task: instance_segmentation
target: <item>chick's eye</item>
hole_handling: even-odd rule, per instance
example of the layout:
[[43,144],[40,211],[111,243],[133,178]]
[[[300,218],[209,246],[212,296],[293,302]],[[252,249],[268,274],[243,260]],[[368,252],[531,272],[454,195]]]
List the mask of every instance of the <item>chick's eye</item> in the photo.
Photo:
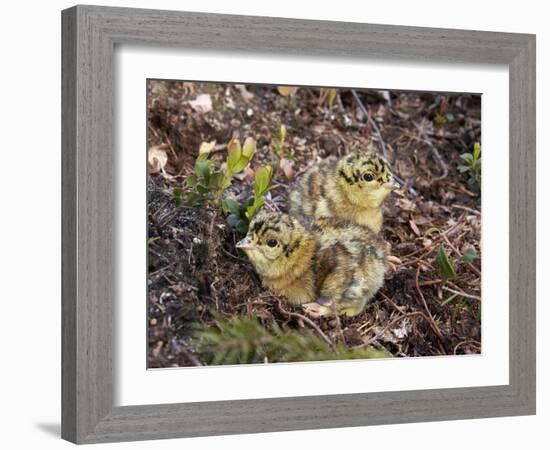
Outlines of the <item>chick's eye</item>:
[[367,182],[373,181],[374,177],[371,173],[367,173],[363,175],[363,179]]
[[268,241],[266,242],[269,247],[274,247],[278,244],[277,240],[273,239],[268,239],[270,240],[266,240]]

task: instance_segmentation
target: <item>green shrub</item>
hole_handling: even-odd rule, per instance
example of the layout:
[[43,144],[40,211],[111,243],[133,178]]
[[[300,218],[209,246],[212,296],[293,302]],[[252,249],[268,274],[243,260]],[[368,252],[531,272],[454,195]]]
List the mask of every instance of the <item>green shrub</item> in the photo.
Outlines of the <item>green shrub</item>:
[[307,330],[294,330],[280,327],[275,323],[267,328],[261,325],[258,320],[242,317],[227,319],[215,315],[216,326],[201,325],[196,328],[192,344],[196,352],[210,365],[248,364],[270,362],[290,362],[382,358],[389,357],[386,353],[371,347],[347,349],[342,342],[331,346],[311,331]]
[[195,162],[193,174],[187,177],[182,189],[175,189],[174,194],[179,201],[185,206],[193,206],[199,204],[211,204],[216,206],[220,205],[221,196],[226,189],[230,187],[234,176],[243,171],[250,162],[255,152],[255,141],[251,138],[247,138],[242,147],[238,139],[232,139],[227,145],[227,158],[225,163],[218,166],[213,160],[209,159],[210,153],[206,152],[199,155]]

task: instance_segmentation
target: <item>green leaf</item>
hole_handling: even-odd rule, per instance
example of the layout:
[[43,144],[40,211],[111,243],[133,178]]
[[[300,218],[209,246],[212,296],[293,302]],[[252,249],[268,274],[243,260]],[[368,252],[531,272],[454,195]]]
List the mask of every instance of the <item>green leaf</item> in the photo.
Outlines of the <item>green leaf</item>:
[[233,169],[239,162],[241,158],[242,154],[241,144],[238,139],[231,139],[227,145],[228,154],[227,161],[227,167],[231,172],[236,173]]
[[249,220],[253,217],[255,213],[265,202],[265,198],[262,196],[258,197],[256,197],[253,203],[246,208],[246,216]]
[[255,195],[258,196],[263,195],[268,189],[272,174],[272,168],[269,164],[257,170],[255,177]]
[[434,122],[438,125],[444,125],[447,121],[445,117],[439,114],[436,114],[435,119],[434,117]]
[[214,189],[218,189],[222,188],[224,179],[224,174],[221,172],[214,172],[210,177],[209,182],[209,186]]
[[472,247],[471,247],[467,249],[462,256],[461,260],[465,262],[470,262],[474,260],[477,256],[477,254],[476,250]]
[[432,227],[425,231],[424,236],[427,237],[432,234],[440,231],[439,228],[435,227]]
[[195,172],[204,179],[210,178],[209,177],[210,171],[210,166],[207,161],[197,159],[195,166]]
[[196,163],[200,161],[208,161],[208,154],[199,154],[195,162]]
[[337,93],[337,89],[335,88],[333,88],[329,90],[329,94],[328,101],[329,105],[332,105],[335,99],[336,99]]
[[475,160],[479,159],[481,151],[480,146],[480,144],[476,142],[474,145],[474,152],[473,156]]
[[473,163],[474,159],[473,155],[470,153],[464,153],[460,155],[460,157],[461,159],[470,165]]
[[242,220],[239,216],[234,214],[230,214],[227,218],[227,223],[235,229]]
[[192,187],[196,186],[197,182],[197,178],[196,175],[192,175],[188,176],[185,182],[185,183],[187,187]]
[[186,193],[184,201],[187,206],[191,206],[199,204],[203,202],[204,202],[204,197],[201,195],[195,192],[191,192],[187,194]]
[[243,220],[241,220],[237,226],[236,228],[241,234],[246,235],[248,231],[248,229],[249,223]]
[[210,193],[210,189],[209,188],[204,186],[200,184],[199,183],[196,187],[197,192],[199,192],[201,194],[206,194]]
[[231,177],[232,176],[240,172],[249,164],[249,160],[245,157],[244,156],[231,168],[230,173]]
[[227,221],[230,226],[238,231],[243,234],[246,234],[248,230],[248,222],[242,219],[238,216],[234,214],[230,214],[227,218]]
[[443,246],[439,245],[436,261],[441,274],[444,280],[445,281],[453,278],[457,276],[455,271],[453,262],[449,258]]
[[278,138],[281,143],[283,142],[287,134],[287,131],[285,125],[281,125],[280,130],[279,128]]
[[245,141],[241,152],[238,160],[230,164],[228,159],[228,169],[231,177],[236,174],[242,171],[250,162],[254,154],[256,149],[256,145],[254,139],[249,137]]
[[470,170],[470,168],[466,166],[462,165],[458,165],[460,166],[457,166],[457,168],[460,173],[464,173]]
[[243,145],[242,154],[247,160],[248,163],[252,158],[255,152],[256,148],[255,140],[253,138],[249,137],[247,137]]
[[230,213],[238,217],[242,216],[241,215],[242,207],[240,203],[234,200],[230,199],[223,199],[222,203],[225,209]]
[[369,359],[374,358],[380,359],[381,358],[387,358],[391,357],[391,355],[381,350],[377,349],[373,347],[368,347],[364,349],[362,357]]
[[177,208],[181,207],[183,198],[183,189],[179,187],[175,187],[172,192],[175,199],[175,203]]

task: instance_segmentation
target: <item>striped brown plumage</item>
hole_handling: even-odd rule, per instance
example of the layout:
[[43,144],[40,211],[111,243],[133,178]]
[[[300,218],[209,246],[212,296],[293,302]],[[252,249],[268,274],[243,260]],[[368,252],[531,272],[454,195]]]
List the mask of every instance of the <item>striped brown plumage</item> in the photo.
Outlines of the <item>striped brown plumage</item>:
[[375,234],[367,228],[351,222],[330,218],[308,223],[286,214],[261,212],[251,221],[248,236],[238,244],[247,254],[251,262],[261,277],[265,286],[286,297],[291,303],[300,304],[314,302],[322,298],[329,299],[333,302],[337,313],[352,316],[359,314],[383,284],[386,267],[386,244]]
[[384,159],[373,153],[351,153],[339,159],[332,157],[326,158],[306,171],[304,175],[296,183],[290,195],[290,214],[297,216],[303,216],[319,219],[331,217],[350,221],[368,227],[377,234],[380,230],[382,225],[382,204],[390,192],[397,186],[393,179],[390,167]]

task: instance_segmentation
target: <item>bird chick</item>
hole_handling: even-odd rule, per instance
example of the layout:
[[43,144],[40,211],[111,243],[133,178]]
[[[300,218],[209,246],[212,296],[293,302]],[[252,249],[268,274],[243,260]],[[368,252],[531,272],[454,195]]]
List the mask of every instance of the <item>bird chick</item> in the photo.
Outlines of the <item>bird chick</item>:
[[315,306],[314,311],[318,315],[329,315],[330,311],[345,315],[352,316],[359,314],[383,284],[386,267],[386,245],[380,238],[366,228],[350,222],[331,219],[324,219],[321,223],[304,224],[288,214],[260,212],[251,221],[247,236],[237,244],[247,255],[255,269],[261,277],[265,287],[285,296],[292,304]]
[[382,212],[382,204],[391,191],[400,188],[399,184],[393,178],[389,164],[381,157],[373,153],[351,153],[339,159],[330,157],[307,170],[290,196],[290,213],[299,216],[304,215],[317,219],[334,217],[339,219],[348,220],[361,225],[366,226],[376,233],[380,231],[383,219]]

